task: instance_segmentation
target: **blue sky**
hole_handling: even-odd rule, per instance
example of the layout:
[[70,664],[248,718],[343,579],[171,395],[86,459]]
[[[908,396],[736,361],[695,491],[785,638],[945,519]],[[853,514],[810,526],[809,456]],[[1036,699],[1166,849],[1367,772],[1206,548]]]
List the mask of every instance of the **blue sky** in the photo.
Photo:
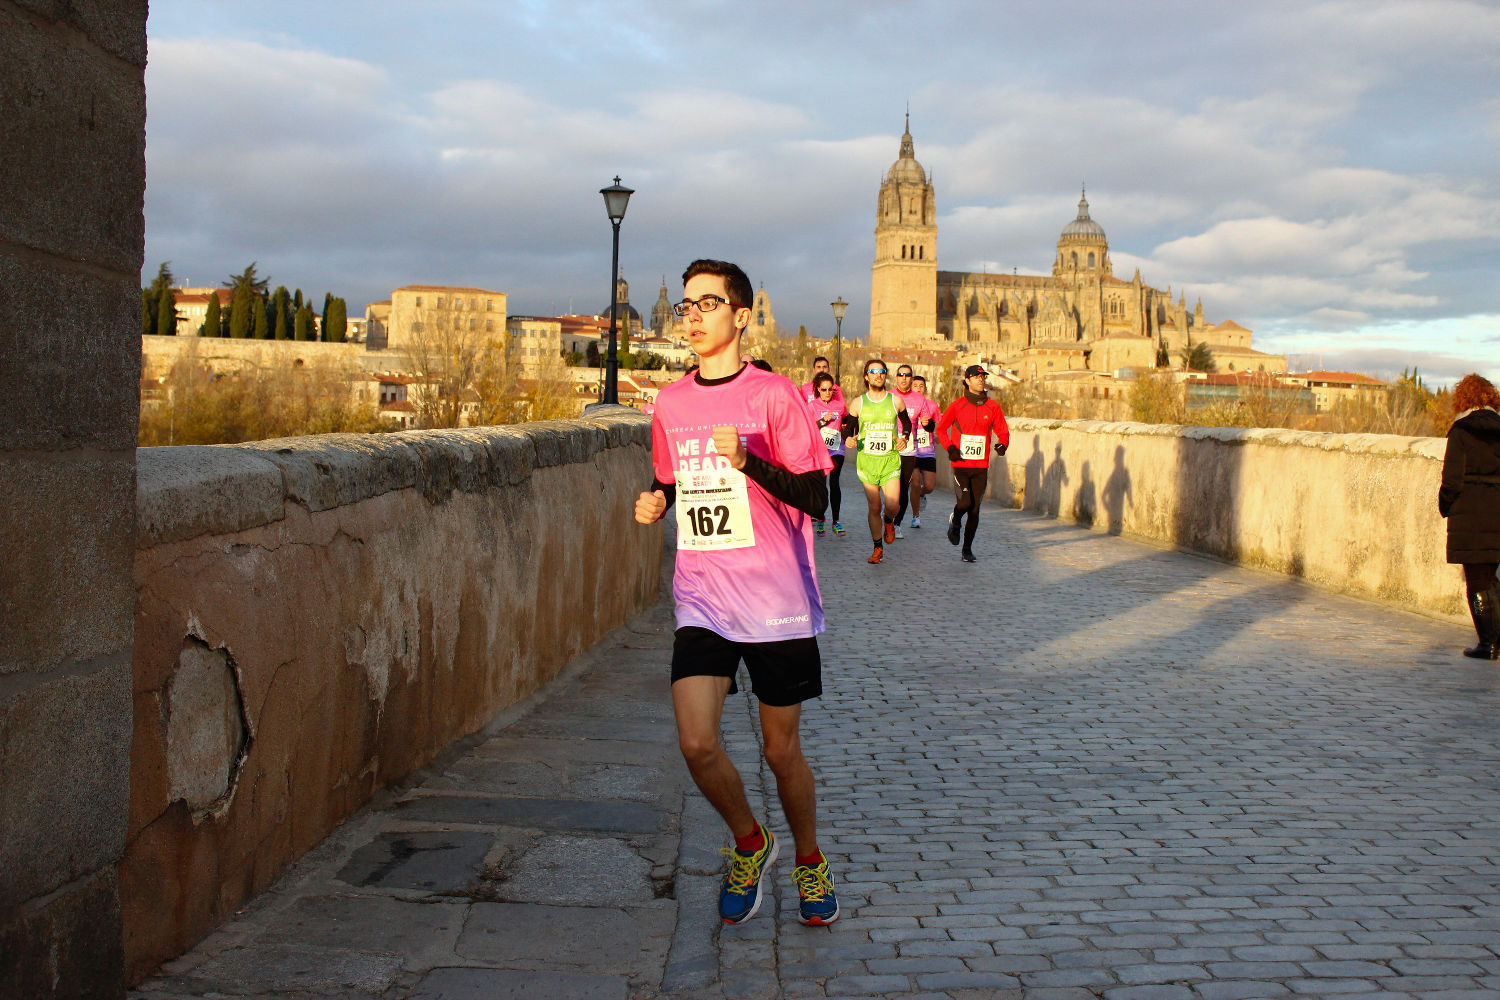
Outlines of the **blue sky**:
[[508,292],[511,313],[592,312],[608,303],[610,231],[598,191],[617,174],[636,191],[622,229],[621,264],[638,308],[649,309],[664,274],[675,297],[682,266],[697,255],[736,259],[770,295],[779,322],[831,335],[830,299],[848,299],[847,335],[867,328],[875,201],[881,176],[894,160],[908,101],[918,159],[934,174],[942,269],[1044,272],[1086,181],[1093,216],[1107,231],[1116,273],[1202,299],[1209,322],[1233,319],[1255,331],[1256,346],[1320,365],[1392,374],[1415,364],[1438,383],[1473,369],[1500,376],[1500,179],[1500,5],[1456,0],[1220,3],[970,2],[585,2],[152,0],[149,23],[146,277],[164,260],[193,284],[217,284],[252,260],[277,283],[345,296],[353,313],[405,283],[471,284]]

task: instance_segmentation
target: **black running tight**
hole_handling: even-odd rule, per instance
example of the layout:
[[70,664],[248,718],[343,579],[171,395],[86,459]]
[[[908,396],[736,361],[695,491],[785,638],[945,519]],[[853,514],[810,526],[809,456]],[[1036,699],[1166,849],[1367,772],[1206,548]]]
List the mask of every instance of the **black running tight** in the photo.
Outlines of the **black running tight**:
[[845,455],[830,455],[834,466],[828,475],[828,492],[832,521],[840,521],[841,491],[839,479],[845,459]]
[[962,523],[965,513],[969,517],[963,527],[963,549],[969,549],[976,534],[980,508],[987,489],[988,468],[953,468],[955,493],[957,500],[953,514],[956,523]]

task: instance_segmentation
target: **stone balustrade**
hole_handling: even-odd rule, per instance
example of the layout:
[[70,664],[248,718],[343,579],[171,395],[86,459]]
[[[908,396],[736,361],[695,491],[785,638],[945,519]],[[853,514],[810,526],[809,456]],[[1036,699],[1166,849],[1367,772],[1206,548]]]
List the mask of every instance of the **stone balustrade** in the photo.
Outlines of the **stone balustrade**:
[[316,844],[378,790],[428,763],[438,752],[544,684],[571,658],[656,599],[662,530],[639,529],[631,520],[634,498],[651,476],[649,419],[624,407],[602,407],[585,419],[477,429],[302,438],[235,446],[142,449],[138,456],[134,724],[126,850],[119,868],[127,976],[132,982],[194,942]]
[[1466,622],[1461,571],[1445,562],[1445,526],[1436,508],[1444,439],[1362,434],[1327,434],[1274,429],[1239,429],[1011,418],[1011,448],[992,467],[989,494],[1001,503],[1092,527],[1301,578],[1321,587],[1436,617]]

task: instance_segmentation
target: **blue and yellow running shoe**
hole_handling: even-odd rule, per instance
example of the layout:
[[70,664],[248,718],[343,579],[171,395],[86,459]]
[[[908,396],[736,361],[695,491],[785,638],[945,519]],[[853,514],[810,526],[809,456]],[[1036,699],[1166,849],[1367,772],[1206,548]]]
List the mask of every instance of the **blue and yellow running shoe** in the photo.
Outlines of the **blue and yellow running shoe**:
[[753,854],[746,854],[728,847],[722,851],[730,857],[730,867],[720,894],[719,909],[722,920],[728,924],[739,924],[752,918],[760,907],[764,894],[764,883],[778,855],[779,846],[773,834],[761,824],[763,844],[761,849]]
[[838,919],[840,912],[829,870],[827,858],[820,851],[821,861],[815,866],[799,865],[794,868],[794,878],[800,895],[799,912],[801,922],[806,925],[821,926],[832,924]]
[[838,536],[841,536],[845,534],[845,529],[839,520],[834,520],[832,527],[833,533]]
[[815,535],[821,537],[825,535],[825,520],[814,520]]

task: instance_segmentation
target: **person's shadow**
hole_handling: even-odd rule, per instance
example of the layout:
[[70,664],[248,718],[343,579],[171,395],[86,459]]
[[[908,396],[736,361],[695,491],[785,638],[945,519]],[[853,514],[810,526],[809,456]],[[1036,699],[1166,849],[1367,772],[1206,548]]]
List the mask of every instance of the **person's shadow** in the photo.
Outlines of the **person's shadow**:
[[1097,511],[1095,486],[1092,480],[1089,462],[1085,461],[1080,469],[1080,483],[1073,500],[1072,511],[1074,523],[1091,527],[1094,523]]
[[1113,469],[1102,490],[1101,497],[1106,515],[1108,533],[1115,535],[1121,534],[1123,529],[1123,513],[1126,502],[1132,498],[1130,476],[1124,462],[1125,448],[1121,445],[1115,449]]
[[1061,451],[1061,444],[1057,443],[1053,460],[1042,475],[1042,494],[1045,514],[1055,519],[1060,513],[1062,488],[1069,480]]
[[1021,507],[1025,509],[1043,510],[1044,505],[1041,494],[1045,460],[1040,449],[1040,435],[1033,435],[1033,452],[1026,462],[1024,468],[1025,487]]

